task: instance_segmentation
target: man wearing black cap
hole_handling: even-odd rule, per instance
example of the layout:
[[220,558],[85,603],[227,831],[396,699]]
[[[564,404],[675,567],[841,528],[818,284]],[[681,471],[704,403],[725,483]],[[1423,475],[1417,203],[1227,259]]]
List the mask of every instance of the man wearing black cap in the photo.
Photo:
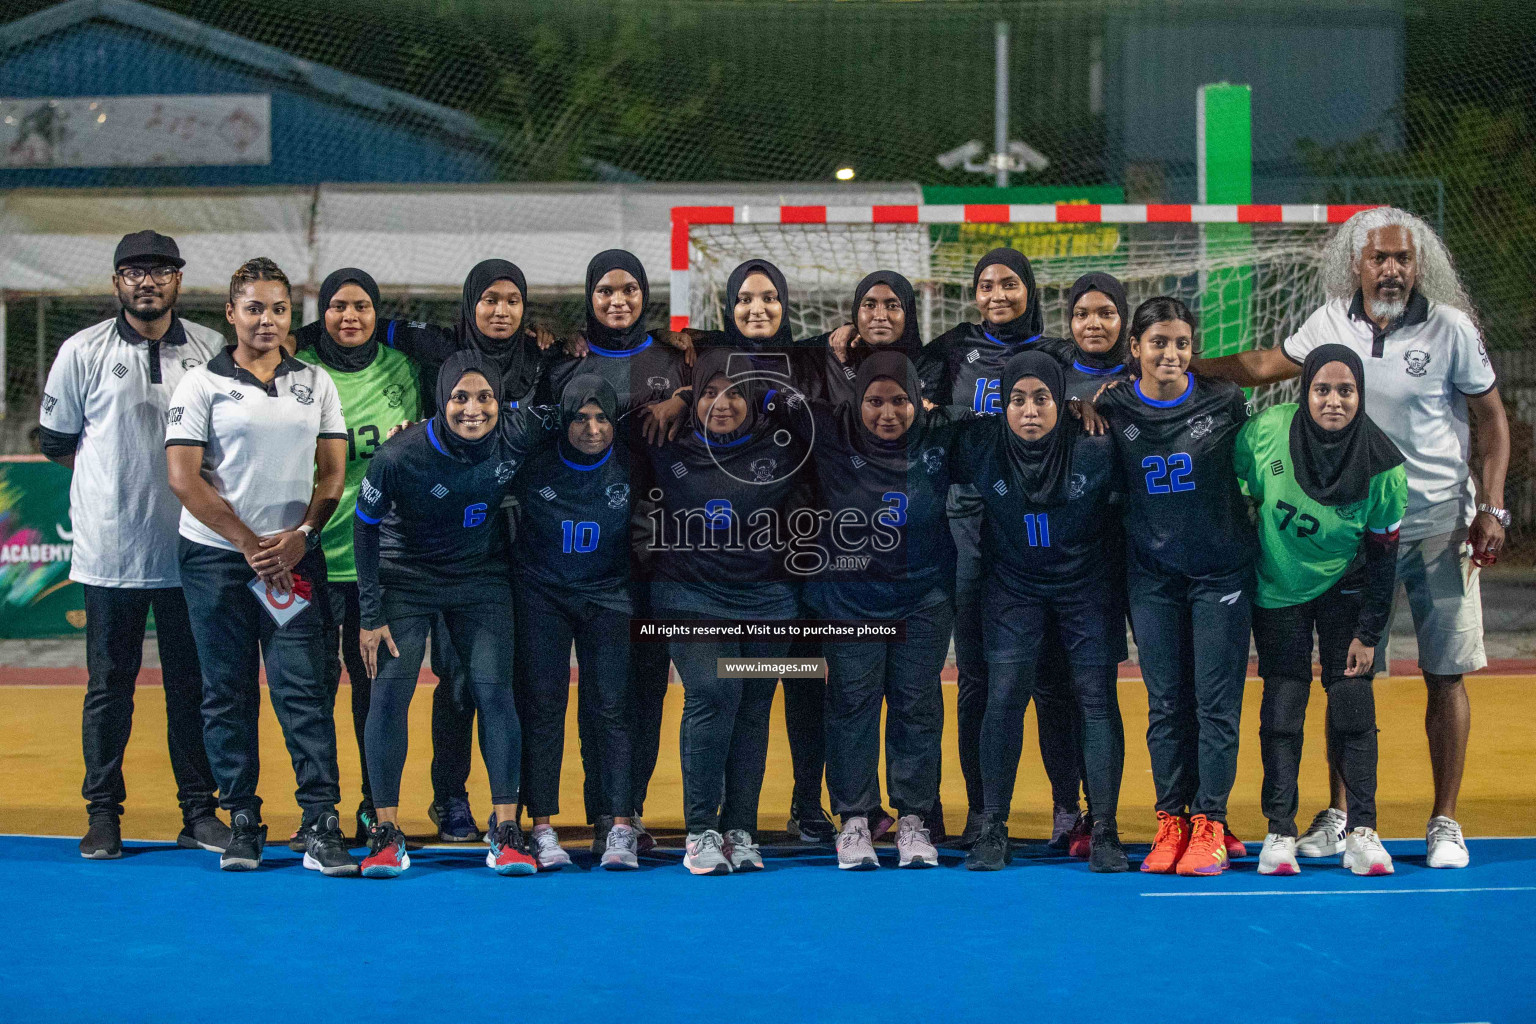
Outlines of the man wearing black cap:
[[88,803],[89,827],[79,847],[83,858],[110,859],[121,857],[120,819],[126,794],[122,771],[148,614],[153,608],[166,698],[170,757],[185,825],[176,841],[184,847],[223,851],[230,829],[216,817],[215,784],[204,747],[201,711],[203,683],[178,572],[177,542],[180,505],[168,486],[164,441],[168,401],[185,372],[224,349],[221,334],[173,315],[184,264],[174,239],[146,230],[126,235],[115,250],[113,286],[121,308],[117,317],[83,330],[64,341],[51,368],[40,407],[40,451],[51,460],[72,469],[71,507],[74,535],[70,578],[83,584],[85,595],[88,683],[83,712],[83,749],[86,771],[82,794]]

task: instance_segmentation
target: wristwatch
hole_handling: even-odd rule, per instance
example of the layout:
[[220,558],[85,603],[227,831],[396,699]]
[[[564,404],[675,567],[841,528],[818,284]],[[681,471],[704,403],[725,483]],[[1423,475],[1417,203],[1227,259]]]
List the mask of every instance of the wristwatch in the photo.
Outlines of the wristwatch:
[[305,535],[305,540],[306,550],[312,549],[316,546],[318,539],[318,535],[310,524],[305,523],[297,527],[297,531]]
[[1497,507],[1487,504],[1477,504],[1477,511],[1481,513],[1485,513],[1495,518],[1503,528],[1508,529],[1512,521],[1512,514],[1506,509]]

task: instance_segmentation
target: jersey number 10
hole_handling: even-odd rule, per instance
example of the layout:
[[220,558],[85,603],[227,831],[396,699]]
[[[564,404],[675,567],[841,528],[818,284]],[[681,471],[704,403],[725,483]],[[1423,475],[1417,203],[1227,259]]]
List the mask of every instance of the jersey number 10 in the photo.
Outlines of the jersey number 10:
[[589,553],[595,550],[598,545],[600,534],[600,524],[590,521],[576,522],[568,520],[562,522],[562,553]]

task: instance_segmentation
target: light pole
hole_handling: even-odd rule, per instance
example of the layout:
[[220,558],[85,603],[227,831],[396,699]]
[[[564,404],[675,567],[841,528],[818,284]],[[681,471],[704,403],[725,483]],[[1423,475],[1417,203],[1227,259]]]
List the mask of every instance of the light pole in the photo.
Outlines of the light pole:
[[995,175],[995,185],[1000,188],[1008,187],[1010,173],[1044,170],[1049,164],[1049,159],[1022,141],[1009,139],[1009,65],[1010,27],[1007,21],[1000,20],[995,23],[994,141],[992,154],[986,154],[986,147],[978,140],[973,140],[935,157],[939,165],[947,170],[963,169],[968,172]]

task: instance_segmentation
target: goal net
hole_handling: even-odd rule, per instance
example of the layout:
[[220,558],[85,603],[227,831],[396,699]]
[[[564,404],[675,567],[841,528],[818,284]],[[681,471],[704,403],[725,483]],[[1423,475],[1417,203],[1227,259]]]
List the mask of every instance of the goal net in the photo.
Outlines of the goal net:
[[[962,321],[977,318],[972,301],[972,274],[975,261],[990,248],[1009,245],[1031,258],[1048,335],[1070,338],[1066,300],[1071,284],[1085,272],[1113,273],[1127,285],[1130,307],[1154,295],[1175,295],[1199,315],[1201,353],[1214,356],[1281,342],[1325,300],[1318,272],[1322,244],[1333,226],[1363,207],[1315,206],[1071,206],[778,207],[699,207],[673,210],[673,326],[719,327],[727,308],[724,286],[731,269],[750,258],[770,259],[785,273],[790,291],[789,315],[797,338],[811,337],[851,321],[853,288],[868,271],[887,268],[904,274],[916,288],[925,343]],[[1294,399],[1295,382],[1255,390],[1257,406]]]

